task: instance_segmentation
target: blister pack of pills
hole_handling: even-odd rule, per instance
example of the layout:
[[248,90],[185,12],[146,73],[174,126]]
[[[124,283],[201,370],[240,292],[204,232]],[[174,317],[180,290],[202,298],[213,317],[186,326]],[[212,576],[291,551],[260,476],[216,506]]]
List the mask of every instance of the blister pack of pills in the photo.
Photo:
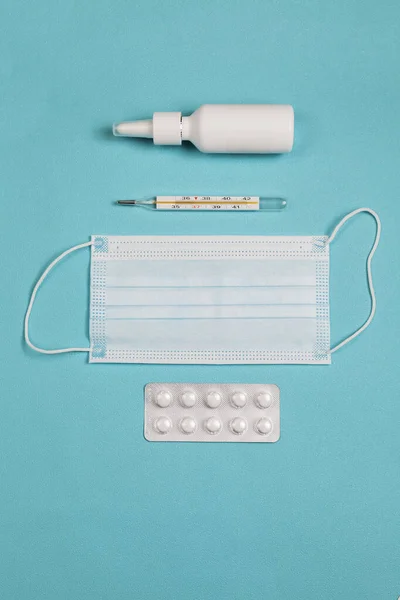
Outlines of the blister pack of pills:
[[274,384],[207,384],[185,383],[150,383],[145,386],[144,436],[148,441],[247,442],[276,442],[280,436],[280,389]]

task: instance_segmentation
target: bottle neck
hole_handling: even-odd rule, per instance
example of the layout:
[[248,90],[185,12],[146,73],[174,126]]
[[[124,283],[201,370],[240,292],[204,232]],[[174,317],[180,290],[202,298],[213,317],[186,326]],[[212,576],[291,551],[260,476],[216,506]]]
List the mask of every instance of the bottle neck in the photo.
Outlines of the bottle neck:
[[191,118],[190,116],[188,117],[181,117],[181,139],[185,141],[190,140],[191,138]]

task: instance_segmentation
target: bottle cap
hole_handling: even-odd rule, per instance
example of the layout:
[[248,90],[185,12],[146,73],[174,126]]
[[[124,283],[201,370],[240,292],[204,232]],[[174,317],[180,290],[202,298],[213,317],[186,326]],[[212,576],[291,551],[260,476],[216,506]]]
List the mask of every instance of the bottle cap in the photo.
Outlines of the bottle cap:
[[154,144],[163,145],[181,145],[182,143],[181,112],[155,112],[153,115],[153,138]]

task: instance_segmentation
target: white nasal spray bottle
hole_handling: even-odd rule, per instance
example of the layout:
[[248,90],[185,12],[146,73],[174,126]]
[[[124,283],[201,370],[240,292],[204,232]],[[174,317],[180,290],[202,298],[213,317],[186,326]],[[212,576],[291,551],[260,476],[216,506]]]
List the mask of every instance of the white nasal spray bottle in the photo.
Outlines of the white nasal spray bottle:
[[129,122],[123,122],[113,125],[113,135],[132,137],[153,138],[154,144],[163,145],[181,145],[183,141],[187,140],[191,142],[201,151],[207,153],[284,153],[292,151],[294,136],[294,112],[291,105],[269,105],[265,104],[251,105],[214,105],[208,104],[200,107],[190,116],[184,118],[180,112],[154,112],[153,119]]

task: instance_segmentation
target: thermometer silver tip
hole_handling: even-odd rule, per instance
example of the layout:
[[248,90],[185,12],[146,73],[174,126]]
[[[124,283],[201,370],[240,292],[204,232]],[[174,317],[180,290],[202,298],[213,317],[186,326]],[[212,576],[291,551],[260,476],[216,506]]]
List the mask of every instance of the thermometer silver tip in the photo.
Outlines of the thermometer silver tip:
[[151,198],[149,199],[145,199],[137,200],[139,199],[133,200],[135,199],[125,200],[117,200],[117,204],[121,205],[136,206],[150,207],[154,207],[156,206],[156,202],[155,198]]

